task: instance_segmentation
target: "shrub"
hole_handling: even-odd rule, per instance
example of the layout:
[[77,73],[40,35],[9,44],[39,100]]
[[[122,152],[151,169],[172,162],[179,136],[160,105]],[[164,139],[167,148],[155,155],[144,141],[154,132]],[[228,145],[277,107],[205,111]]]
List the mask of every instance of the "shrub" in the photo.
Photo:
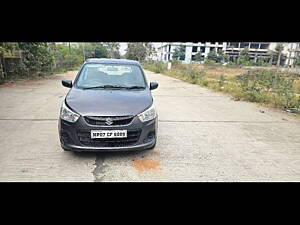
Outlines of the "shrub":
[[216,61],[215,61],[211,59],[205,59],[204,64],[207,65],[216,65]]
[[237,77],[237,81],[238,80],[243,93],[243,98],[250,101],[257,102],[269,102],[273,101],[274,105],[286,109],[300,109],[299,100],[296,98],[294,90],[294,77],[285,76],[282,72],[278,71],[266,70],[258,70],[256,71],[249,71],[246,73]]
[[222,87],[224,86],[225,80],[226,80],[224,75],[222,75],[224,74],[220,75],[219,82],[219,86]]
[[162,71],[166,70],[166,65],[164,63],[160,62],[161,63],[155,63],[154,68],[154,72],[159,73],[164,72]]
[[83,62],[83,57],[81,57],[77,55],[74,55],[68,54],[64,56],[64,58],[63,63],[64,67],[69,68],[75,68],[73,67],[77,66]]
[[204,80],[200,83],[204,86],[207,87],[209,84],[210,83],[206,80]]
[[154,72],[157,73],[161,73],[167,69],[167,68],[166,64],[162,62],[157,62],[150,61],[146,62],[143,62],[142,64],[144,68]]

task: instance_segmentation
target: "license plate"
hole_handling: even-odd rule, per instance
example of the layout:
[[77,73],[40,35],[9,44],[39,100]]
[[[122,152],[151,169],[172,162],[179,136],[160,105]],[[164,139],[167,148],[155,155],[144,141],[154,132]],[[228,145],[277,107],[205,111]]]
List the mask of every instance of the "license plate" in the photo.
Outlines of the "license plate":
[[99,138],[126,138],[127,136],[127,130],[91,130],[91,137],[92,139]]

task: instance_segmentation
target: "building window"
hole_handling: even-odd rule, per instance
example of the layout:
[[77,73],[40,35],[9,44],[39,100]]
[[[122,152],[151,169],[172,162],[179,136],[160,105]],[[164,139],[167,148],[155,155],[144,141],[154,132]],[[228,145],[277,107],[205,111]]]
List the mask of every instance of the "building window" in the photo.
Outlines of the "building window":
[[201,47],[200,49],[201,53],[204,53],[205,51],[205,47]]
[[241,42],[240,44],[240,48],[242,48],[249,47],[249,43],[247,42]]
[[223,45],[223,42],[218,42],[219,45]]
[[199,48],[197,46],[193,46],[192,48],[192,52],[197,52],[197,48]]
[[250,48],[254,49],[258,49],[259,48],[259,44],[257,43],[251,43],[250,46]]
[[169,45],[169,52],[171,52],[171,45]]
[[238,48],[238,44],[240,43],[237,42],[230,42],[228,47],[231,48]]
[[211,51],[215,51],[215,47],[211,47],[210,50]]
[[269,45],[270,44],[262,43],[260,49],[268,49]]

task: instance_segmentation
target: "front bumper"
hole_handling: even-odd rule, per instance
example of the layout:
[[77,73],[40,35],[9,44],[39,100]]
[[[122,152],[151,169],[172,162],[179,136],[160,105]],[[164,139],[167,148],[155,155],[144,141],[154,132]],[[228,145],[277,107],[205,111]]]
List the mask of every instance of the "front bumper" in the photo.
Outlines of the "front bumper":
[[[59,128],[59,135],[60,141],[62,148],[73,151],[91,152],[106,151],[110,152],[113,151],[127,151],[142,150],[152,148],[156,142],[158,121],[157,117],[153,120],[143,123],[135,116],[131,123],[127,125],[117,126],[100,126],[92,125],[88,124],[82,116],[74,123],[72,123],[59,119],[58,130]],[[130,132],[134,132],[138,131],[139,134],[134,143],[119,144],[114,147],[114,143],[110,143],[110,146],[101,146],[93,145],[93,140],[87,136],[91,130],[122,130],[120,129]],[[84,138],[89,140],[89,142],[82,141]],[[122,142],[122,138],[116,140]],[[99,139],[98,138],[97,143],[103,140]],[[85,137],[80,136],[84,133]]]

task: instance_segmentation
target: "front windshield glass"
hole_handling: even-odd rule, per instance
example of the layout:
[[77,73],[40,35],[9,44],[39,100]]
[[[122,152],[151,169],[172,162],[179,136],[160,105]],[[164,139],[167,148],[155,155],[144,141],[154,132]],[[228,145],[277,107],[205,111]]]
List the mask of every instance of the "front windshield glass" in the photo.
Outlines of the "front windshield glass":
[[110,86],[131,87],[136,86],[145,88],[146,84],[144,77],[141,70],[139,66],[134,65],[114,64],[98,64],[86,64],[82,70],[77,81],[77,88],[88,88],[101,86],[105,86],[109,85]]

